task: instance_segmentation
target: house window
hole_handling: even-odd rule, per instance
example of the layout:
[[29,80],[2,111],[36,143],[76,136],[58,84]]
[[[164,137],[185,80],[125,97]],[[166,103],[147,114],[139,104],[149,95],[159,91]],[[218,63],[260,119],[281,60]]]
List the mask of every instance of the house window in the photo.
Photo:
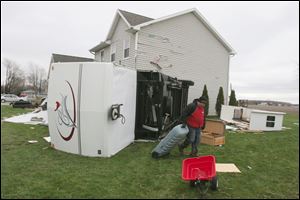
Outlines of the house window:
[[115,58],[116,54],[116,44],[114,43],[115,44],[111,44],[111,62],[115,61],[116,57]]
[[129,53],[130,43],[130,39],[126,40],[124,40],[123,43],[123,58],[125,58],[129,57]]
[[274,127],[275,125],[275,116],[267,116],[266,127]]
[[104,62],[104,51],[103,49],[100,53],[100,61],[103,62]]

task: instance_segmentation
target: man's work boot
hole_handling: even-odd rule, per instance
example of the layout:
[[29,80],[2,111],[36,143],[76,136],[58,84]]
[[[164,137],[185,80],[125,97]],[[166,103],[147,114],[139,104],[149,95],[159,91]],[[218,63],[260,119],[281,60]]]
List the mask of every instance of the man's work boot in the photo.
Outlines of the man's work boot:
[[199,156],[197,155],[198,151],[196,150],[192,150],[192,153],[191,151],[190,156],[195,157]]

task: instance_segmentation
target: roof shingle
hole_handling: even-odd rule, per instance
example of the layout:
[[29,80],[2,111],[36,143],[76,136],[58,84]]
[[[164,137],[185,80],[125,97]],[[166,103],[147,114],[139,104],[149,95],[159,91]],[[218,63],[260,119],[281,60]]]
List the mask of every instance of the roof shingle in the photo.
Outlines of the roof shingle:
[[145,22],[147,22],[152,20],[154,19],[144,16],[133,13],[128,12],[123,10],[119,10],[121,13],[125,18],[131,26],[133,26],[144,23]]

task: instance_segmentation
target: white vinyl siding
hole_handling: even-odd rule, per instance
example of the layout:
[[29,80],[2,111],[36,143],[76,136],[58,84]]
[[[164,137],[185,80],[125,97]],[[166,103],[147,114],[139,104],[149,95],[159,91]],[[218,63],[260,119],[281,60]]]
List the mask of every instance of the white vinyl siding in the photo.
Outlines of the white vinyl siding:
[[[131,68],[135,68],[135,57],[134,59],[135,51],[134,47],[135,45],[135,35],[126,31],[129,28],[124,21],[120,18],[114,31],[114,33],[110,39],[112,44],[104,49],[104,62],[111,62],[111,46],[115,44],[116,48],[115,57],[115,61],[112,61],[118,65],[125,67]],[[129,56],[130,57],[124,58],[124,54],[123,50],[124,46],[124,40],[129,40]],[[100,62],[100,51],[95,52],[95,59]]]
[[194,81],[195,85],[189,88],[189,96],[188,101],[192,103],[192,100],[201,96],[205,84],[207,85],[209,100],[209,115],[215,114],[215,105],[220,85],[223,87],[224,93],[225,105],[227,104],[228,92],[229,52],[226,49],[216,38],[191,12],[184,15],[173,18],[144,27],[142,27],[138,34],[137,69],[159,71],[168,75],[182,79]]
[[[101,62],[110,62],[110,46],[107,47],[99,51],[95,52],[95,60]],[[102,57],[101,55],[102,51],[103,52],[102,56],[103,55]]]

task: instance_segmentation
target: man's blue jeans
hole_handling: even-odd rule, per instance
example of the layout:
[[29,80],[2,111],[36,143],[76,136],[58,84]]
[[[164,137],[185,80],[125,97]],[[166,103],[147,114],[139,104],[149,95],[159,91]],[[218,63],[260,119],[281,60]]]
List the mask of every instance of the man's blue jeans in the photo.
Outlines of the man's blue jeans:
[[190,143],[192,147],[192,153],[197,153],[198,151],[198,149],[197,148],[200,142],[201,138],[201,129],[199,128],[193,128],[189,126],[188,125],[189,131],[189,132],[186,139],[185,140],[181,145],[180,143],[180,146],[182,149],[187,147]]
[[189,130],[188,136],[189,142],[192,146],[192,152],[198,152],[198,149],[197,148],[200,142],[201,129],[199,128],[193,128],[188,126]]

